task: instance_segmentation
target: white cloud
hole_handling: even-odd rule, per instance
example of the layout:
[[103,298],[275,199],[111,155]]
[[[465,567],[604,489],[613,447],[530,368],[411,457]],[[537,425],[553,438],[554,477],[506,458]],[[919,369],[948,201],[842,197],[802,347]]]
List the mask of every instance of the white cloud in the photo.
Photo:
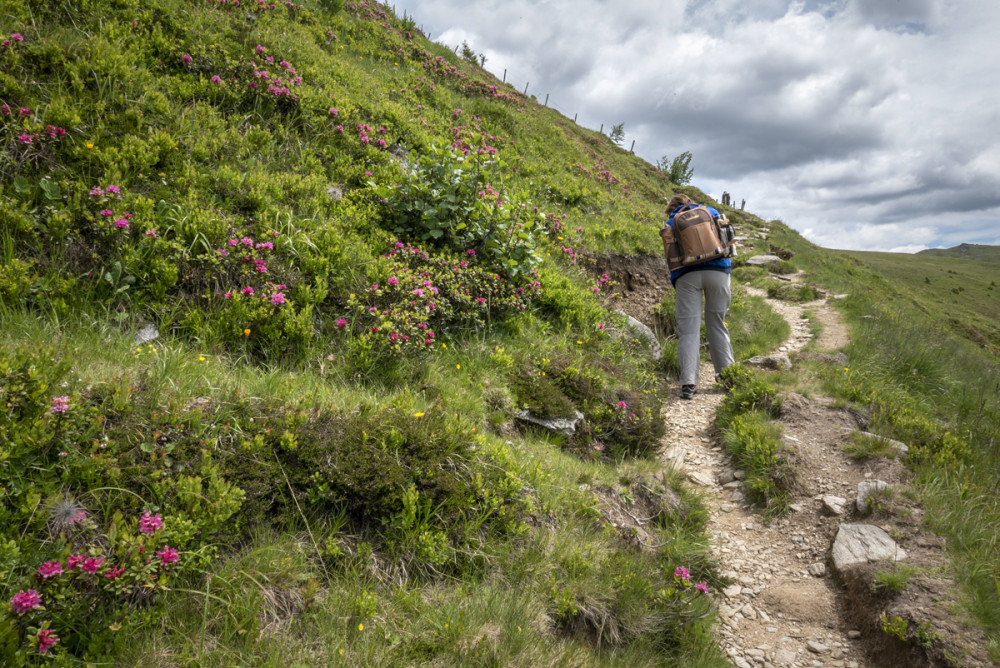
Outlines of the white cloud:
[[472,4],[453,0],[397,1],[397,12],[406,11],[443,43],[453,46],[467,40],[472,48],[487,55],[487,67],[539,95],[550,94],[550,105],[591,128],[625,121],[627,141],[636,140],[636,152],[651,162],[691,149],[696,183],[718,197],[723,189],[747,201],[749,211],[780,218],[815,242],[837,248],[906,249],[957,243],[996,243],[1000,221],[1000,109],[1000,51],[995,34],[1000,25],[1000,4],[994,0],[667,0],[609,4],[604,0],[491,0]]

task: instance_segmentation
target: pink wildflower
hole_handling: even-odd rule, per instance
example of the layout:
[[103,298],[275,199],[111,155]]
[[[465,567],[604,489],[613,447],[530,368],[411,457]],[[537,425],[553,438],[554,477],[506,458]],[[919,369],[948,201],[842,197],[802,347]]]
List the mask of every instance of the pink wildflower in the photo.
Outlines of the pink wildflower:
[[146,231],[145,234],[146,237],[154,238],[154,239],[158,237],[157,229],[153,228],[151,229]]
[[116,185],[109,185],[105,187],[105,192],[108,194],[120,194],[120,188]]
[[689,579],[690,573],[688,569],[682,566],[680,566],[675,569],[674,573],[674,577],[681,578],[679,579],[685,580]]
[[109,209],[104,209],[100,211],[101,216],[109,217],[113,215],[113,211]]
[[43,655],[46,654],[49,649],[57,644],[59,640],[58,637],[52,629],[40,629],[37,636],[39,653]]
[[274,305],[281,305],[285,303],[285,298],[284,293],[278,292],[272,295],[270,302]]
[[223,82],[222,81],[221,77],[217,75],[213,75],[212,79],[211,77],[211,82],[215,84],[219,84]]
[[43,579],[47,579],[61,574],[64,572],[62,564],[58,561],[50,561],[44,563],[38,568],[37,575]]
[[88,558],[83,554],[78,555],[72,555],[67,558],[67,570],[75,570],[77,566],[84,562]]
[[627,403],[624,401],[619,401],[617,405],[619,409],[623,410],[627,408]]
[[138,524],[138,531],[147,535],[151,535],[161,528],[163,527],[163,522],[160,514],[151,515],[148,511],[140,517]]
[[123,566],[119,566],[111,569],[105,572],[104,577],[108,579],[115,579],[119,577],[123,573],[125,569]]
[[337,116],[340,112],[335,108],[331,107],[329,110],[329,114],[333,116]]
[[17,142],[24,144],[31,144],[33,140],[30,134],[23,133],[17,137]]
[[419,297],[423,296],[424,294],[424,290],[419,288],[413,290],[413,294],[414,294]]
[[1,105],[0,106],[0,115],[7,116],[11,115],[11,109],[9,105],[5,104]]
[[36,590],[30,589],[28,590],[21,590],[10,599],[10,605],[16,614],[21,614],[28,612],[41,606],[41,598],[39,594]]
[[50,411],[53,413],[64,413],[68,411],[69,407],[69,396],[61,396],[57,397],[52,397]]
[[103,189],[98,186],[94,186],[91,190],[89,194],[93,197],[103,197],[104,193]]
[[256,44],[255,51],[258,53],[264,53],[267,49],[263,46],[258,44],[257,46]]
[[254,290],[251,286],[247,286],[243,288],[242,287],[241,293],[245,295],[251,296],[254,294]]
[[254,244],[253,240],[249,237],[245,237],[241,239],[241,243],[246,246],[253,246]]
[[23,42],[23,35],[15,32],[11,36],[11,40],[15,41],[16,42]]
[[169,545],[165,545],[161,550],[155,554],[160,558],[161,565],[166,565],[177,562],[179,558],[178,550],[169,547]]
[[100,557],[90,557],[85,559],[81,567],[81,570],[91,575],[95,574],[104,562],[104,558]]
[[28,107],[20,107],[19,112],[20,116],[24,117],[29,116],[32,114],[32,110]]
[[190,55],[186,54],[182,55],[181,60],[186,64],[191,63],[192,59]]
[[707,585],[708,584],[704,581],[698,583],[695,587],[697,591],[707,594],[708,590]]
[[114,225],[116,228],[123,229],[128,228],[129,224],[128,220],[124,218],[114,220]]
[[467,249],[466,254],[468,256],[475,256],[476,253],[475,250],[470,248],[471,249]]
[[338,328],[342,328],[346,326],[347,322],[345,318],[341,318],[336,320],[335,324]]
[[391,286],[395,286],[398,285],[398,281],[397,277],[393,276],[387,279],[387,284]]
[[230,299],[232,298],[234,293],[231,291],[229,291],[223,294],[225,299]]

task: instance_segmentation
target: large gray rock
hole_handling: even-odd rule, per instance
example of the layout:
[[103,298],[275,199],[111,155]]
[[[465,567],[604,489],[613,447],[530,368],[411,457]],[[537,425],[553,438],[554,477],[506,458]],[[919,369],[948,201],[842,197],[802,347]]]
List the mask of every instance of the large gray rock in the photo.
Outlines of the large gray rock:
[[792,365],[788,356],[783,354],[773,354],[764,356],[757,356],[745,359],[743,363],[756,367],[775,370],[787,370],[791,369]]
[[753,266],[766,266],[773,262],[781,262],[781,258],[775,255],[766,254],[764,255],[759,255],[751,257],[746,260],[746,264]]
[[858,483],[856,505],[857,511],[863,515],[870,513],[871,509],[868,499],[879,492],[890,489],[890,485],[884,481],[878,480],[864,480]]
[[620,315],[625,318],[627,326],[632,333],[646,344],[649,349],[654,360],[659,361],[662,357],[662,348],[654,332],[642,322],[628,314],[622,311],[615,311]]
[[576,409],[572,417],[560,418],[542,418],[535,416],[526,410],[516,412],[515,417],[521,420],[537,425],[555,432],[561,434],[569,436],[575,434],[577,425],[584,419],[584,415]]
[[833,567],[840,573],[850,567],[876,561],[899,561],[905,559],[907,555],[884,530],[876,526],[859,524],[844,524],[840,526],[832,548]]
[[856,431],[854,434],[878,443],[887,445],[894,449],[902,455],[907,455],[909,452],[909,448],[907,444],[884,436],[868,432],[860,431]]

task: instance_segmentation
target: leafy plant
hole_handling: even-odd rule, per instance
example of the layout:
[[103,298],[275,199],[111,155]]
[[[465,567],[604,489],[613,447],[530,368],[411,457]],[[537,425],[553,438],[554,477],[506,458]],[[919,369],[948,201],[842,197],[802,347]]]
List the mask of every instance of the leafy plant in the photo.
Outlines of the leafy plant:
[[665,155],[658,160],[656,164],[658,169],[666,174],[671,182],[678,185],[684,185],[688,184],[693,176],[693,168],[689,166],[693,157],[690,151],[686,151],[671,159]]

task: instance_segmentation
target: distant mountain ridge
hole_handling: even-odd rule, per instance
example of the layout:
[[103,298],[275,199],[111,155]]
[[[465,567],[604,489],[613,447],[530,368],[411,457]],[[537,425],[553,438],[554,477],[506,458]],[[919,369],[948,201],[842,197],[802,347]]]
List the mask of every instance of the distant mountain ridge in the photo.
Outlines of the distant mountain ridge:
[[995,246],[976,244],[968,244],[964,243],[957,246],[946,249],[927,249],[919,252],[918,255],[928,255],[938,257],[947,257],[965,259],[984,262],[1000,263],[1000,246]]

